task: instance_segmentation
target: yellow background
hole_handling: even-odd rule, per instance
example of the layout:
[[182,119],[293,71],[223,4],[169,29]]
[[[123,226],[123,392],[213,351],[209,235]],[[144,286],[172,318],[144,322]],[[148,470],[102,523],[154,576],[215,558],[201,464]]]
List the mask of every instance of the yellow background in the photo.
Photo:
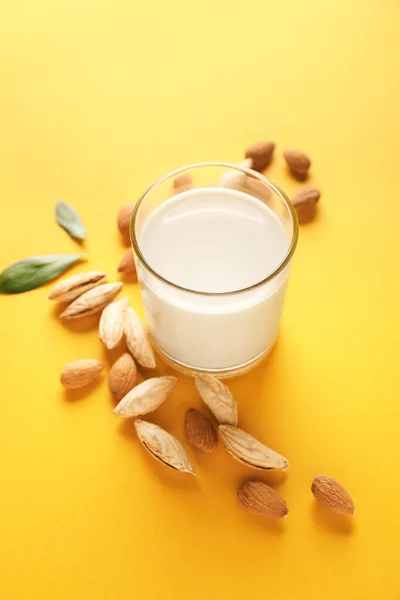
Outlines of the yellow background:
[[[105,377],[87,392],[66,394],[57,378],[62,365],[75,358],[96,357],[111,363],[100,345],[95,328],[66,327],[56,319],[57,309],[46,300],[49,286],[19,296],[1,297],[0,600],[204,598],[298,600],[320,598],[397,600],[400,596],[398,553],[400,528],[399,359],[399,263],[400,5],[394,0],[214,1],[52,0],[3,2],[0,24],[0,108],[1,268],[28,255],[76,251],[77,245],[54,222],[54,203],[60,198],[77,208],[87,225],[89,262],[72,270],[105,269],[113,281],[123,249],[114,222],[119,205],[133,199],[158,176],[180,165],[203,160],[239,161],[247,144],[266,137],[277,141],[275,160],[267,174],[290,194],[300,187],[285,171],[280,151],[287,146],[305,149],[313,159],[311,184],[323,190],[318,220],[302,228],[291,279],[280,339],[270,361],[230,385],[239,403],[242,426],[291,459],[289,477],[273,483],[289,504],[290,516],[280,523],[245,514],[236,501],[236,487],[249,475],[272,478],[247,471],[219,449],[206,458],[192,455],[198,479],[173,474],[150,459],[136,440],[132,425],[114,417]],[[331,517],[316,507],[309,489],[313,476],[321,472],[337,477],[351,492],[358,511],[352,523]],[[151,418],[183,440],[183,416],[188,406],[201,406],[191,381],[181,376],[175,393]],[[140,310],[139,288],[128,282],[125,291]]]

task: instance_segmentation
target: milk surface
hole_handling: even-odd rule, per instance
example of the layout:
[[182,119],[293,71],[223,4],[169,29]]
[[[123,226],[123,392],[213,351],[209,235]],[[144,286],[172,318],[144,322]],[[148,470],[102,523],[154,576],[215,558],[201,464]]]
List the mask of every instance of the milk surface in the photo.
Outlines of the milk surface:
[[[138,268],[147,320],[154,340],[169,357],[190,367],[212,370],[233,368],[253,360],[272,346],[277,336],[287,276],[287,269],[272,281],[247,291],[241,291],[262,281],[278,267],[288,253],[289,243],[284,227],[270,208],[248,194],[235,190],[215,187],[191,190],[178,194],[162,204],[149,216],[139,235],[140,248],[149,265],[164,279],[190,291],[179,290],[155,277],[142,264]],[[235,292],[229,295],[212,295]]]

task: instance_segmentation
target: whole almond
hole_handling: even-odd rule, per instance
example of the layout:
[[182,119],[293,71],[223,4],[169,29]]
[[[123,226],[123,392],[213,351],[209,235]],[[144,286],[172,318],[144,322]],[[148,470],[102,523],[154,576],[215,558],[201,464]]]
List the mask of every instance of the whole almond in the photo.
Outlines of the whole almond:
[[286,503],[276,491],[265,483],[261,481],[247,481],[238,489],[238,498],[241,505],[247,510],[253,513],[269,517],[282,518],[288,514],[288,508]]
[[121,207],[118,215],[117,224],[119,230],[123,237],[129,238],[130,223],[131,219],[135,206],[133,203],[126,203]]
[[136,266],[134,258],[133,251],[132,250],[128,250],[123,257],[118,266],[117,271],[126,275],[136,275]]
[[104,367],[104,364],[97,360],[93,359],[85,359],[81,360],[76,360],[65,365],[60,374],[60,381],[66,388],[73,389],[85,386],[93,382],[97,378]]
[[134,388],[137,382],[137,368],[134,360],[129,353],[124,353],[114,364],[111,369],[108,376],[108,383],[109,389],[115,400],[119,402],[128,392]]
[[273,154],[275,147],[275,143],[271,141],[261,141],[255,143],[248,147],[245,153],[245,158],[252,158],[252,169],[260,172],[266,169],[269,165],[272,159]]
[[238,424],[238,412],[237,405],[228,387],[219,380],[211,376],[202,375],[195,377],[195,385],[202,399],[217,419],[219,423],[226,423],[235,426]]
[[134,424],[139,439],[145,448],[153,457],[169,467],[181,472],[196,475],[189,457],[186,451],[180,442],[173,436],[155,424],[141,420],[136,420]]
[[121,417],[128,418],[146,414],[155,410],[165,401],[176,384],[177,378],[172,376],[162,376],[164,377],[151,378],[143,382],[135,387],[124,396],[114,410],[114,414]]
[[311,165],[311,159],[303,152],[299,150],[290,149],[283,151],[283,155],[290,170],[290,171],[295,178],[302,181],[307,178],[308,171]]
[[313,479],[311,490],[315,498],[320,504],[329,509],[338,513],[349,515],[353,515],[355,512],[354,504],[349,494],[343,486],[334,479],[326,475],[319,475]]
[[184,174],[177,176],[173,181],[173,189],[174,193],[182,192],[192,188],[193,186],[193,181],[192,176],[188,173],[184,173]]
[[296,193],[295,193],[291,200],[294,206],[300,223],[306,223],[312,220],[316,213],[316,206],[320,198],[321,194],[319,190],[315,188],[309,187],[305,187]]
[[247,191],[252,195],[260,199],[266,203],[266,204],[270,204],[272,199],[272,192],[263,181],[250,176],[246,176],[243,187],[245,191]]
[[210,453],[215,449],[218,440],[217,433],[214,427],[207,417],[195,409],[192,408],[187,410],[185,417],[184,426],[186,438],[190,446],[196,451],[200,453]]
[[48,299],[60,302],[71,302],[87,291],[99,285],[104,282],[107,276],[105,272],[93,271],[91,272],[81,273],[62,280],[49,292]]
[[103,342],[107,349],[114,349],[120,342],[124,334],[125,319],[125,315],[128,304],[128,297],[125,297],[112,302],[105,307],[102,312],[99,325],[99,339]]
[[288,460],[273,450],[264,445],[251,435],[242,430],[230,425],[220,425],[219,428],[220,437],[226,449],[235,459],[251,468],[266,470],[276,469],[287,470],[289,466]]
[[154,354],[150,342],[146,327],[133,308],[129,307],[127,308],[125,316],[125,328],[126,342],[129,350],[137,362],[144,367],[154,369],[156,365]]
[[75,300],[61,313],[60,318],[68,320],[71,319],[75,319],[94,314],[100,311],[118,295],[123,286],[120,282],[103,284],[91,289],[83,294]]

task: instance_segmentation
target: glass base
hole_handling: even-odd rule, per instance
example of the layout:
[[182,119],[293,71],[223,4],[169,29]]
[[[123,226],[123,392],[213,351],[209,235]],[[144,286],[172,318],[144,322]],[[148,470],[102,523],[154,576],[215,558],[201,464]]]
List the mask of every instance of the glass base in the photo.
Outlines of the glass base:
[[270,347],[254,358],[247,362],[241,364],[237,366],[219,369],[211,369],[195,367],[186,364],[176,360],[167,354],[155,343],[154,339],[152,339],[152,343],[153,347],[157,353],[167,365],[184,374],[193,376],[200,375],[211,375],[220,379],[231,378],[245,373],[258,365],[267,358],[274,348],[275,341]]

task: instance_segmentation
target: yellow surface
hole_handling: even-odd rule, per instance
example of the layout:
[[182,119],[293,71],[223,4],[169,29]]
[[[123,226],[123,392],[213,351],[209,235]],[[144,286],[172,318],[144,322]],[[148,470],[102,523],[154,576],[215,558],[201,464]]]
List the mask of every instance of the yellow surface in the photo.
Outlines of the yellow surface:
[[[0,501],[0,600],[105,600],[210,598],[296,600],[324,598],[397,600],[400,596],[398,556],[400,527],[399,440],[399,258],[400,6],[392,0],[287,1],[257,0],[250,3],[205,0],[196,4],[179,0],[148,2],[97,0],[4,2],[0,27],[0,63],[1,267],[34,253],[76,252],[77,245],[54,223],[53,212],[57,198],[77,207],[88,227],[89,268],[106,269],[112,278],[123,250],[114,223],[118,205],[134,199],[154,178],[184,163],[206,160],[240,161],[246,145],[261,138],[275,138],[279,148],[268,174],[290,194],[301,186],[287,177],[281,157],[283,147],[301,147],[313,157],[312,182],[324,191],[318,219],[301,230],[279,342],[269,362],[230,384],[240,406],[241,424],[292,460],[288,478],[274,482],[291,509],[285,522],[271,522],[246,514],[237,503],[235,490],[248,474],[271,480],[236,464],[221,448],[207,458],[191,455],[199,475],[196,480],[170,473],[146,455],[133,434],[133,426],[114,417],[105,377],[87,393],[66,394],[57,378],[62,365],[75,358],[98,357],[110,364],[93,328],[63,327],[47,297],[49,286],[20,296],[0,297],[1,370]],[[313,476],[321,472],[337,477],[351,492],[358,511],[352,524],[330,517],[316,507],[309,489]],[[183,417],[187,406],[201,406],[191,381],[180,376],[176,393],[151,417],[183,440]],[[124,290],[140,308],[138,287],[130,282]]]

